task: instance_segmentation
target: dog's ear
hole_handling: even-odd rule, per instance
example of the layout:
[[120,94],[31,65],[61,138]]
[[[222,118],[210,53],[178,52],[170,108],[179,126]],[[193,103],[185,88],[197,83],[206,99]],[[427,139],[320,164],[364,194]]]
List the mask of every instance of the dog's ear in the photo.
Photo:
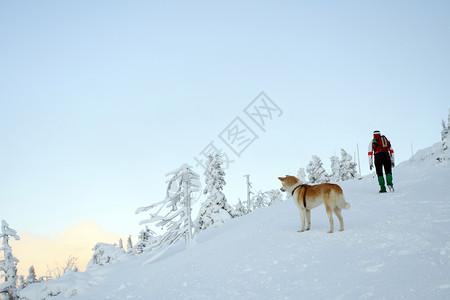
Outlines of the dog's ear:
[[286,179],[282,177],[278,177],[278,178],[280,181],[284,181]]

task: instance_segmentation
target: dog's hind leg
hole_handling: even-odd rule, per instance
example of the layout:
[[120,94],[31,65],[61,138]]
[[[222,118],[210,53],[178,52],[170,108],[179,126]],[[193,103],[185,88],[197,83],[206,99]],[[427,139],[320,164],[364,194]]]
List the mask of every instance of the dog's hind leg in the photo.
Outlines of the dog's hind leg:
[[326,210],[329,220],[330,228],[328,232],[329,233],[333,233],[334,227],[334,223],[332,214],[333,212],[332,213],[332,208],[330,206],[326,205]]
[[306,227],[307,225],[306,230],[310,230],[311,224],[311,213],[310,209],[306,209],[306,224],[307,222]]
[[300,212],[301,224],[302,226],[300,230],[298,230],[298,232],[302,232],[305,231],[305,221],[306,209],[304,208],[300,208]]
[[333,211],[334,211],[335,215],[338,217],[340,224],[340,231],[343,231],[344,229],[344,225],[343,218],[341,213],[341,209],[340,208],[336,206]]

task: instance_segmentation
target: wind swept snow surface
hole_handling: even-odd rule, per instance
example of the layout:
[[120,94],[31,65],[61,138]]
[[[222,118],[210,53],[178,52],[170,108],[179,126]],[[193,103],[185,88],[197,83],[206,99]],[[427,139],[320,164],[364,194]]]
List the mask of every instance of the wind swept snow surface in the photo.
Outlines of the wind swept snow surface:
[[[49,289],[59,290],[60,294],[53,299],[63,299],[72,297],[76,299],[450,299],[450,164],[437,162],[433,156],[407,161],[393,169],[395,193],[378,194],[378,182],[372,174],[360,180],[341,182],[347,202],[353,206],[343,212],[345,231],[328,234],[328,223],[324,205],[312,210],[312,226],[310,231],[298,233],[300,226],[299,214],[291,199],[270,207],[260,209],[246,216],[229,221],[219,228],[210,228],[197,236],[196,244],[186,249],[183,240],[152,263],[143,264],[151,258],[151,253],[127,258],[123,261],[81,273],[70,273],[57,280],[46,283],[30,285],[21,295],[40,300]],[[272,180],[277,180],[277,173]]]

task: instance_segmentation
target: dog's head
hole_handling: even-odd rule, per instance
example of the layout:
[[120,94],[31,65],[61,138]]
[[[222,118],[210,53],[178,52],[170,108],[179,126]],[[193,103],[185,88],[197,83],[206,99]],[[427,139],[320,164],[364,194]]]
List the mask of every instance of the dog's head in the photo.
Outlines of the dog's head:
[[299,182],[299,179],[294,176],[286,175],[286,177],[278,177],[282,184],[282,187],[279,189],[283,192],[289,191],[293,187]]

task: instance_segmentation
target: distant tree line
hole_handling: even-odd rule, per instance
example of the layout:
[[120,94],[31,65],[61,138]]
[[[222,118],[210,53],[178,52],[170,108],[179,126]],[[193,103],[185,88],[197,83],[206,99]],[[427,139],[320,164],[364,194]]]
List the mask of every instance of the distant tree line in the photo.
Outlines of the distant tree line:
[[[357,164],[353,160],[352,156],[343,149],[341,149],[341,158],[335,155],[330,158],[331,162],[331,172],[327,174],[327,172],[323,166],[322,160],[317,156],[313,154],[311,161],[307,164],[306,168],[306,172],[304,168],[300,168],[297,174],[298,179],[303,183],[316,184],[331,182],[337,182],[344,181],[359,177],[356,168]],[[308,179],[305,177],[307,172],[308,176]]]

